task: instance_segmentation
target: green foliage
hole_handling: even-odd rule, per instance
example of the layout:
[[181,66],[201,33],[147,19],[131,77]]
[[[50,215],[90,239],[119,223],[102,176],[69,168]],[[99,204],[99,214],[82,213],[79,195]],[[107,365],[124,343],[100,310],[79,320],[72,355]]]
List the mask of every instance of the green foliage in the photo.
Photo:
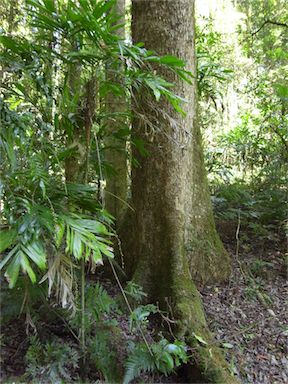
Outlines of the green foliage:
[[[120,367],[119,366],[119,358],[117,355],[116,346],[116,342],[120,340],[115,333],[116,331],[108,327],[107,329],[103,328],[99,328],[97,334],[93,337],[89,339],[87,347],[88,353],[87,353],[91,366],[96,368],[100,374],[100,376],[104,378],[106,382],[114,382],[115,380],[119,380]],[[112,342],[112,336],[114,339]]]
[[40,286],[35,284],[30,284],[28,276],[19,276],[17,283],[14,289],[10,289],[1,272],[1,288],[0,292],[1,314],[1,324],[4,325],[11,322],[21,314],[25,314],[30,319],[32,317],[30,325],[36,325],[32,322],[39,318],[34,309],[37,308],[37,312],[42,314],[42,308],[46,317],[47,311],[47,303],[46,299],[47,295],[47,288],[44,284]]
[[127,360],[125,376],[123,382],[127,384],[141,375],[141,373],[158,371],[162,373],[166,376],[183,363],[187,363],[188,359],[186,351],[186,346],[181,342],[176,340],[174,343],[171,343],[163,337],[158,343],[154,343],[149,346],[150,350],[143,344],[135,345]]
[[241,228],[246,230],[251,237],[256,237],[265,241],[280,241],[285,231],[285,225],[286,217],[283,208],[283,203],[286,199],[286,191],[281,188],[271,188],[263,189],[257,185],[253,187],[243,183],[236,183],[229,185],[216,185],[212,199],[214,206],[216,217],[222,220],[226,220],[237,223],[240,215]]
[[[117,320],[120,314],[123,322],[123,318],[115,300],[107,292],[100,283],[88,285],[85,294],[86,301],[85,318],[85,327],[87,334],[87,346],[86,357],[89,361],[90,369],[96,368],[102,378],[109,382],[119,379],[119,365],[123,364],[116,352],[120,350],[122,355],[128,354],[125,365],[124,382],[129,382],[144,372],[158,372],[167,375],[182,364],[187,362],[188,358],[185,344],[177,340],[170,342],[164,338],[160,333],[158,336],[161,341],[149,343],[149,347],[144,343],[138,341],[140,328],[146,334],[148,334],[149,316],[159,312],[156,306],[152,304],[137,306],[126,320],[130,322],[129,332],[130,336],[127,342],[127,334],[123,335],[123,329],[120,328]],[[76,313],[76,316],[69,321],[70,326],[77,331],[81,321],[81,314]],[[141,287],[129,284],[135,289],[143,295],[144,293]]]
[[[217,21],[212,16],[208,18],[204,17],[198,18],[196,28],[197,37],[196,42],[197,66],[197,80],[199,99],[199,118],[202,129],[212,131],[214,136],[214,130],[218,128],[218,124],[222,119],[223,113],[225,110],[225,100],[228,89],[234,76],[232,63],[230,59],[231,49],[223,37],[221,33],[216,30]],[[209,155],[210,148],[205,148]],[[219,147],[218,145],[215,150]]]
[[[230,36],[224,41],[224,26],[219,27],[217,16],[222,17],[214,7],[210,19],[199,20],[198,33],[198,56],[201,124],[204,129],[206,161],[216,214],[219,219],[232,221],[236,232],[237,223],[240,215],[242,241],[257,237],[264,241],[277,241],[282,238],[285,221],[283,207],[286,201],[288,136],[287,135],[287,85],[285,81],[287,70],[286,49],[287,11],[283,1],[242,0],[233,9],[228,5],[222,9],[236,18],[235,37]],[[218,63],[221,68],[233,68],[233,82],[228,81],[231,76],[227,71],[226,77],[213,73]],[[217,115],[207,102],[211,94],[215,100],[210,98],[210,102],[218,111]],[[237,10],[244,13],[235,15]]]
[[101,319],[101,316],[110,314],[118,309],[115,301],[107,292],[99,282],[94,285],[88,285],[87,289],[85,297],[86,297],[87,312],[91,314],[91,320],[93,319],[97,321]]
[[287,58],[287,52],[285,48],[286,40],[287,25],[288,14],[285,0],[269,0],[265,1],[261,0],[245,0],[238,3],[237,6],[239,10],[245,13],[246,17],[245,24],[238,30],[241,34],[243,50],[249,55],[254,57],[259,62],[264,63],[265,66],[282,66],[285,62]]
[[[86,375],[95,376],[95,372],[108,382],[113,382],[119,380],[119,360],[116,353],[118,343],[123,343],[120,330],[116,319],[120,312],[114,299],[110,296],[101,284],[98,282],[95,284],[87,284],[85,291],[85,311],[84,316],[86,339],[86,348],[85,352],[86,362]],[[69,319],[69,324],[76,332],[80,329],[82,320],[82,313],[78,310],[73,318]],[[126,348],[124,343],[122,348]]]
[[[119,312],[116,302],[107,292],[104,288],[99,282],[94,285],[90,284],[86,284],[85,293],[85,311],[84,315],[85,323],[85,327],[87,334],[94,337],[94,335],[98,334],[98,330],[101,333],[104,325],[108,327],[116,325],[114,320],[115,314]],[[70,326],[77,331],[79,330],[81,323],[81,317],[82,315],[80,311],[77,311],[75,315],[69,321]],[[107,318],[110,317],[111,321]]]
[[[287,168],[286,164],[287,156],[287,149],[286,145],[288,141],[287,131],[284,127],[286,126],[286,116],[280,117],[278,105],[274,107],[270,102],[269,108],[274,112],[263,111],[264,117],[255,115],[248,113],[242,117],[241,123],[229,132],[225,134],[220,134],[217,139],[217,146],[209,151],[207,155],[207,163],[212,177],[219,180],[223,179],[227,182],[233,182],[236,177],[245,179],[249,182],[253,178],[254,183],[281,186],[286,184],[286,180]],[[260,108],[264,108],[263,103]],[[266,120],[265,115],[268,115]]]
[[145,299],[146,296],[147,298],[147,295],[143,290],[141,286],[132,281],[129,281],[126,286],[125,291],[125,293],[133,299],[138,303]]
[[135,327],[145,327],[149,322],[148,317],[152,314],[159,312],[158,308],[153,304],[148,304],[146,305],[140,305],[136,307],[130,315],[130,330],[132,330],[134,326]]
[[155,369],[155,363],[152,355],[148,351],[146,346],[141,345],[134,349],[132,353],[129,357],[126,364],[126,369],[125,376],[123,382],[127,384],[135,378],[139,377],[142,372],[153,372]]
[[[105,65],[114,71],[119,70],[119,76],[123,78],[123,82],[114,85],[110,83],[110,91],[126,93],[131,86],[137,87],[142,86],[147,87],[154,93],[156,100],[162,95],[168,99],[177,110],[181,111],[180,105],[181,99],[170,90],[173,85],[153,73],[149,67],[149,63],[156,62],[167,67],[178,75],[187,79],[191,76],[184,68],[184,61],[168,55],[163,57],[157,56],[154,52],[146,50],[141,44],[131,45],[122,40],[113,32],[122,25],[117,25],[117,18],[112,11],[114,1],[87,1],[79,3],[75,1],[64,2],[56,0],[51,7],[48,3],[35,0],[27,1],[27,11],[30,16],[30,27],[37,31],[36,42],[21,35],[14,37],[3,35],[1,41],[6,50],[2,53],[1,61],[11,66],[16,74],[24,70],[30,81],[34,83],[42,94],[40,100],[29,94],[30,89],[25,88],[22,83],[17,83],[21,97],[33,104],[37,103],[37,109],[48,97],[50,105],[54,84],[47,82],[47,61],[53,66],[56,60],[61,64],[64,71],[64,87],[61,92],[64,99],[56,101],[61,104],[61,111],[55,115],[58,122],[60,117],[71,135],[73,128],[73,122],[77,121],[77,99],[79,95],[73,93],[71,105],[71,94],[68,88],[69,66],[81,64],[82,70],[89,70],[96,65],[100,71]],[[107,92],[108,83],[103,83],[101,87],[102,91]],[[46,108],[41,105],[41,112]],[[123,67],[123,62],[127,64]],[[49,46],[49,37],[51,41]]]
[[218,108],[217,103],[221,103],[227,84],[231,79],[232,69],[223,66],[223,50],[225,51],[222,35],[218,32],[215,31],[212,18],[203,18],[200,23],[205,25],[203,26],[197,25],[197,43],[196,47],[197,51],[197,71],[198,89],[200,98],[205,100],[207,109],[207,102],[212,103],[212,106],[217,110]]
[[259,278],[257,279],[250,278],[250,280],[249,285],[245,288],[244,292],[246,297],[250,300],[254,300],[258,299],[264,306],[271,305],[273,301],[272,301],[271,297],[267,294],[263,288],[263,283]]
[[[75,1],[25,0],[21,12],[26,16],[15,25],[9,19],[2,24],[0,39],[0,62],[5,78],[0,87],[0,109],[1,127],[0,138],[1,160],[1,208],[2,212],[0,249],[1,255],[0,268],[13,291],[4,294],[14,301],[5,317],[10,320],[15,314],[15,309],[25,311],[30,323],[43,318],[38,303],[46,296],[50,297],[51,303],[46,300],[42,307],[62,303],[63,310],[55,309],[58,316],[81,346],[81,357],[75,346],[67,340],[53,339],[44,343],[33,337],[26,356],[28,377],[35,382],[69,382],[77,377],[79,359],[87,359],[90,372],[94,370],[107,381],[115,381],[112,365],[116,366],[115,342],[121,339],[116,317],[121,311],[101,284],[86,284],[84,273],[102,265],[104,257],[112,258],[113,218],[102,207],[103,176],[109,176],[109,164],[104,163],[105,139],[110,134],[108,123],[111,118],[103,101],[110,93],[129,101],[136,90],[152,94],[157,108],[159,99],[164,98],[179,112],[184,114],[181,106],[184,100],[173,92],[173,84],[158,75],[155,64],[162,66],[187,82],[191,82],[192,74],[185,70],[185,64],[181,59],[168,55],[161,57],[139,44],[132,44],[115,33],[121,26],[113,10],[116,1],[96,0]],[[154,305],[135,308],[129,320],[133,337],[139,337],[139,327],[147,328],[149,315],[157,310]],[[121,117],[121,127],[113,134],[117,140],[130,140],[130,121],[136,113],[130,110],[113,111],[113,118]],[[159,344],[156,366],[163,372],[178,364],[179,357],[176,351],[169,353]],[[127,288],[128,295],[138,301],[146,296],[141,288],[131,283]],[[135,137],[131,143],[142,153],[147,153],[142,142]],[[81,287],[85,292],[79,298],[79,268],[82,272]],[[117,82],[107,78],[106,71],[117,74]]]
[[26,376],[34,383],[51,383],[51,384],[67,382],[71,382],[73,373],[78,368],[79,354],[76,348],[70,344],[59,339],[52,340],[51,342],[46,342],[42,344],[38,338],[33,335],[30,339],[30,347],[29,347],[25,357],[27,365],[26,372]]
[[258,276],[263,276],[266,271],[273,268],[273,264],[264,260],[259,259],[255,259],[251,264],[250,269],[253,275],[257,277]]
[[[136,112],[131,110],[109,113],[103,100],[110,94],[123,98],[129,107],[134,91],[153,94],[157,113],[159,99],[164,98],[179,112],[184,114],[181,106],[185,101],[173,92],[173,84],[158,75],[157,64],[190,83],[193,75],[185,70],[185,64],[181,59],[168,55],[161,57],[139,44],[134,45],[116,35],[115,31],[120,28],[119,19],[113,12],[115,1],[97,0],[27,0],[14,21],[8,20],[10,12],[3,12],[5,20],[1,26],[0,62],[4,75],[0,90],[0,130],[1,169],[0,194],[2,215],[0,243],[1,267],[12,291],[0,292],[6,304],[2,313],[5,321],[9,321],[22,309],[36,319],[43,315],[37,305],[46,294],[66,308],[74,308],[75,317],[67,317],[68,311],[61,312],[62,320],[76,340],[80,329],[85,331],[87,371],[108,382],[116,381],[119,359],[117,345],[121,345],[123,356],[128,354],[124,382],[128,383],[146,372],[159,372],[167,376],[188,359],[186,346],[178,340],[170,342],[159,333],[156,337],[161,341],[146,340],[150,316],[159,312],[155,304],[139,305],[126,317],[120,319],[131,327],[123,332],[117,321],[120,311],[115,301],[99,283],[85,285],[85,308],[80,312],[80,298],[78,292],[78,270],[83,260],[88,271],[102,265],[104,257],[112,258],[113,219],[102,207],[103,178],[114,173],[105,161],[105,139],[109,134],[109,119],[121,117],[121,126],[112,136],[120,141],[127,140],[144,156],[149,155],[138,137],[131,139],[130,123]],[[266,10],[262,7],[263,1],[244,0],[239,7],[247,9],[247,30],[241,32],[247,37],[252,19],[255,30],[260,29],[252,39],[246,38],[242,44],[247,56],[255,58],[242,93],[254,101],[241,110],[241,119],[233,122],[231,130],[214,134],[214,143],[207,151],[207,162],[213,184],[215,212],[218,218],[235,222],[239,220],[251,239],[254,235],[263,240],[279,240],[286,219],[283,207],[287,169],[284,164],[287,159],[287,101],[285,36],[282,27],[268,23],[262,24],[284,0],[268,1]],[[201,104],[201,123],[203,127],[215,125],[215,114],[222,115],[233,68],[237,68],[220,33],[215,30],[211,19],[207,19],[203,28],[197,30],[198,87]],[[44,342],[33,336],[26,357],[28,378],[34,382],[68,382],[78,378],[79,348],[63,337]],[[261,280],[252,279],[245,293],[248,298],[257,298],[269,304],[269,298],[263,290]],[[142,288],[130,281],[125,290],[126,294],[139,304],[146,295]],[[270,264],[256,260],[251,266],[252,275],[258,277]],[[106,70],[117,74],[117,82],[107,78]],[[277,11],[277,22],[286,23],[286,16]],[[198,335],[193,334],[198,343],[205,345],[206,341]],[[92,98],[87,90],[91,80],[94,85]],[[130,345],[125,344],[127,334],[134,340]],[[244,74],[233,73],[233,81]],[[138,343],[140,332],[146,343]]]
[[[0,116],[3,128],[0,134],[0,143],[3,159],[3,176],[1,182],[1,191],[4,204],[3,214],[5,227],[1,242],[1,251],[9,252],[1,262],[0,267],[4,269],[11,288],[15,286],[20,272],[29,276],[31,282],[49,280],[49,294],[56,279],[60,278],[66,289],[56,289],[57,295],[65,306],[72,297],[71,290],[73,282],[68,270],[78,264],[81,259],[92,262],[93,268],[102,263],[102,256],[114,257],[109,238],[111,234],[107,227],[112,221],[108,214],[102,210],[99,198],[101,194],[99,154],[98,142],[92,138],[100,132],[105,137],[107,113],[101,104],[98,108],[98,117],[90,122],[89,133],[85,121],[87,112],[86,89],[90,80],[95,78],[99,84],[99,94],[95,94],[95,100],[89,101],[96,108],[97,100],[110,92],[129,98],[133,89],[142,88],[154,94],[156,101],[163,96],[180,112],[183,100],[173,93],[173,85],[153,72],[150,63],[157,63],[189,81],[190,74],[185,70],[183,61],[169,55],[160,57],[144,48],[142,44],[133,45],[119,38],[114,32],[119,28],[118,17],[112,11],[114,1],[51,1],[27,0],[25,10],[27,18],[20,29],[13,36],[3,29],[0,37],[3,48],[0,53],[0,62],[5,68],[7,80],[1,86]],[[105,74],[106,69],[119,72],[120,82],[106,81]],[[72,162],[75,167],[74,183],[68,178]],[[125,135],[129,135],[129,128],[124,125]],[[87,144],[87,134],[91,140]],[[48,271],[42,280],[44,271]]]
[[[52,265],[55,267],[54,259],[58,259],[58,253],[75,256],[76,261],[83,257],[87,260],[91,258],[94,264],[102,263],[102,254],[108,257],[113,256],[108,238],[109,232],[101,222],[111,222],[109,218],[95,202],[96,189],[75,184],[66,185],[59,170],[59,160],[55,156],[55,144],[43,139],[44,132],[39,129],[38,117],[28,113],[16,113],[8,107],[7,103],[2,103],[1,117],[4,124],[1,133],[1,143],[3,151],[4,174],[2,180],[3,215],[5,226],[1,236],[1,252],[7,251],[0,264],[0,269],[5,268],[5,275],[9,281],[10,288],[14,287],[20,272],[28,275],[32,283],[36,282],[37,276],[39,281],[44,271]],[[75,210],[90,209],[91,214],[76,214]],[[66,241],[66,249],[62,247],[64,233]],[[96,211],[99,219],[95,220]],[[51,278],[50,285],[54,285]]]

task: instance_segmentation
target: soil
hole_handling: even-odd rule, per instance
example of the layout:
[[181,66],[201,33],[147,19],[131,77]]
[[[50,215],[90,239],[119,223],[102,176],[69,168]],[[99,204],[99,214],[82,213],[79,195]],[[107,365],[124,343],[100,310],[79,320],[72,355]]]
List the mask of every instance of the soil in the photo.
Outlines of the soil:
[[[25,364],[24,357],[26,352],[28,348],[28,343],[27,336],[25,332],[25,318],[20,318],[12,321],[6,326],[1,329],[1,368],[0,372],[1,382],[4,383],[8,379],[14,377],[18,377],[22,376],[25,372]],[[9,338],[6,336],[9,335]]]

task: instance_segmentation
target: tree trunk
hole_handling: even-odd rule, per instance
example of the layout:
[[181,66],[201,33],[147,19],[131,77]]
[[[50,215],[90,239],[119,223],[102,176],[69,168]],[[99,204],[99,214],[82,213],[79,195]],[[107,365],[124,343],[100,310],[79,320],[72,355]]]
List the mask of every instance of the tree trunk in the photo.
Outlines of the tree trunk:
[[[143,158],[138,152],[134,154],[141,166],[132,169],[132,205],[135,210],[133,221],[133,237],[128,233],[125,249],[137,264],[133,279],[141,285],[148,294],[150,299],[173,309],[174,316],[178,321],[178,337],[183,336],[196,349],[195,361],[206,379],[214,382],[229,383],[235,381],[228,372],[226,363],[215,345],[207,326],[199,294],[190,274],[202,281],[226,278],[230,269],[229,259],[216,233],[211,207],[202,155],[201,138],[197,121],[196,85],[185,83],[163,68],[155,67],[158,73],[167,80],[175,83],[175,93],[187,100],[183,107],[186,112],[185,117],[176,112],[162,96],[156,107],[152,97],[142,92],[137,93],[136,109],[153,123],[153,132],[149,131],[143,120],[138,119],[133,126],[133,135],[143,140],[149,155]],[[172,54],[185,60],[188,69],[195,75],[194,22],[194,0],[160,0],[156,1],[134,0],[132,4],[132,35],[135,42],[143,41],[147,49],[152,49],[161,55]],[[197,342],[195,334],[202,337],[209,345],[204,346]],[[195,382],[195,376],[191,373],[188,381]]]
[[[68,133],[64,126],[63,129],[66,134],[66,149],[73,149],[74,151],[70,156],[65,159],[65,176],[66,182],[73,183],[77,183],[80,170],[80,151],[83,133],[78,125],[78,103],[77,106],[71,105],[71,110],[75,115],[75,119],[77,122],[73,125],[72,132]],[[71,100],[75,99],[75,95],[80,94],[82,85],[80,81],[81,77],[81,66],[78,64],[70,64],[68,69],[67,80],[68,93]]]
[[[167,243],[168,228],[170,219],[172,227],[169,231],[175,230],[179,233],[179,226],[183,232],[183,246],[188,257],[191,274],[197,282],[203,283],[224,280],[230,275],[230,260],[216,232],[203,157],[201,133],[198,123],[197,110],[196,81],[192,86],[176,77],[162,68],[157,68],[158,74],[175,83],[175,92],[187,100],[184,108],[187,114],[185,118],[176,113],[166,101],[161,98],[156,113],[153,103],[149,102],[146,95],[138,95],[138,110],[142,106],[141,113],[157,126],[152,135],[140,120],[133,127],[134,135],[143,140],[150,155],[144,159],[138,153],[134,153],[141,166],[132,170],[132,206],[136,209],[137,232],[137,256],[142,245],[150,253],[159,249],[166,255],[163,245],[163,238]],[[132,32],[134,42],[143,41],[146,48],[154,50],[161,55],[172,54],[185,60],[189,71],[196,73],[194,42],[193,11],[193,1],[144,1],[138,0],[133,2],[132,11]],[[148,246],[146,241],[138,241],[143,236],[146,240],[147,236],[151,237]],[[141,257],[139,263],[146,264]]]
[[75,183],[87,183],[89,178],[89,163],[91,139],[91,130],[96,109],[97,87],[96,77],[93,74],[82,87],[80,82],[81,68],[79,65],[72,65],[69,72],[69,91],[72,100],[75,95],[79,94],[79,100],[76,106],[72,106],[75,111],[75,123],[69,136],[67,132],[66,148],[74,148],[74,153],[65,159],[65,174],[66,182]]
[[[107,116],[106,123],[105,156],[105,160],[111,169],[111,174],[106,176],[106,184],[105,203],[107,211],[115,217],[117,222],[125,205],[127,194],[127,166],[126,143],[126,137],[120,133],[124,132],[127,125],[125,114],[126,111],[125,94],[117,95],[113,92],[109,92],[106,97],[105,103]],[[121,79],[118,72],[122,70],[120,61],[115,68],[108,68],[106,72],[107,77],[107,81],[121,86]],[[114,7],[114,12],[122,18],[117,23],[124,23],[125,19],[125,0],[117,0]],[[114,31],[121,39],[125,39],[125,29],[123,27]]]

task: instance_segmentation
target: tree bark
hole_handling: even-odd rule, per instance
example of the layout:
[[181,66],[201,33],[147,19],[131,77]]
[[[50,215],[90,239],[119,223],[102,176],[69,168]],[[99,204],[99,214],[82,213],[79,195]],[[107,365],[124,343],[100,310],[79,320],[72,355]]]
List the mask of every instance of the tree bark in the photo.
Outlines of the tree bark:
[[91,139],[91,131],[96,109],[97,87],[97,83],[95,75],[92,75],[83,86],[80,81],[81,71],[81,66],[72,64],[68,74],[68,81],[69,93],[71,96],[71,100],[77,93],[80,95],[77,105],[73,107],[75,115],[75,123],[69,136],[66,131],[66,145],[67,149],[74,148],[74,153],[65,159],[65,174],[66,182],[75,183],[87,183],[89,178],[89,163]]
[[[149,256],[159,250],[159,259],[171,249],[168,237],[170,232],[183,232],[183,248],[189,260],[190,271],[195,280],[202,283],[225,280],[230,274],[230,260],[216,232],[203,157],[202,142],[197,113],[197,96],[196,82],[192,85],[185,83],[166,70],[158,67],[156,72],[175,84],[174,92],[188,100],[183,106],[186,111],[186,117],[180,116],[164,98],[160,100],[156,111],[152,102],[143,93],[137,96],[137,109],[155,124],[154,132],[148,132],[143,121],[136,121],[133,127],[133,135],[143,140],[150,156],[144,158],[134,150],[134,154],[141,166],[132,169],[132,205],[136,212],[137,238],[134,242],[137,248],[134,252],[139,258],[139,264],[147,264],[141,256],[141,246]],[[185,60],[187,69],[196,74],[194,39],[194,18],[193,1],[147,1],[135,0],[132,6],[132,32],[134,42],[143,41],[147,49],[152,49],[161,55],[172,54]],[[153,260],[156,264],[156,255]],[[163,244],[164,238],[167,246]]]
[[[125,100],[125,94],[121,95],[117,95],[113,92],[109,92],[106,97],[105,101],[107,118],[106,123],[105,156],[105,160],[112,169],[111,174],[106,176],[106,184],[105,203],[107,211],[115,217],[117,222],[125,205],[127,194],[127,166],[126,143],[126,139],[125,135],[121,135],[121,130],[127,126],[125,114],[127,106]],[[108,68],[106,72],[108,82],[121,86],[121,78],[117,72],[120,72],[122,64],[119,62],[115,68]],[[118,23],[124,23],[125,19],[125,0],[117,0],[114,7],[115,13],[121,17]],[[115,32],[121,39],[125,39],[125,29],[123,27],[116,30]]]
[[[79,126],[78,122],[79,118],[78,114],[79,105],[71,107],[71,109],[75,115],[75,121],[78,121],[73,126],[72,133],[68,133],[64,127],[63,129],[66,134],[66,148],[68,149],[73,148],[75,152],[65,159],[65,178],[67,183],[77,183],[80,171],[81,157],[79,153],[79,149],[81,148],[81,143],[83,140],[83,134],[82,130]],[[82,85],[80,81],[81,77],[82,70],[80,64],[70,64],[68,69],[67,80],[67,84],[69,95],[72,101],[76,94],[81,94]]]
[[[155,66],[157,73],[175,84],[174,92],[188,101],[182,106],[186,113],[185,117],[176,112],[162,96],[156,107],[152,97],[143,91],[137,94],[135,108],[153,124],[153,129],[148,129],[144,121],[138,118],[133,126],[133,136],[142,139],[149,154],[144,158],[137,152],[132,153],[141,165],[132,169],[132,205],[135,211],[132,222],[131,229],[124,239],[125,251],[136,264],[133,279],[145,289],[150,300],[156,301],[162,306],[173,308],[173,315],[178,321],[178,337],[184,337],[195,349],[195,362],[205,379],[220,383],[235,382],[228,372],[226,363],[213,341],[207,326],[199,294],[191,276],[202,282],[227,278],[230,268],[229,259],[216,233],[211,206],[203,160],[201,137],[197,120],[196,84],[191,85],[182,81],[171,72]],[[147,49],[151,49],[162,55],[171,54],[183,59],[187,64],[187,68],[195,75],[194,22],[194,0],[160,0],[156,1],[134,0],[132,4],[132,35],[135,42],[143,41]],[[195,334],[202,337],[209,345],[204,346],[197,342]],[[192,371],[188,382],[195,382],[195,377]]]

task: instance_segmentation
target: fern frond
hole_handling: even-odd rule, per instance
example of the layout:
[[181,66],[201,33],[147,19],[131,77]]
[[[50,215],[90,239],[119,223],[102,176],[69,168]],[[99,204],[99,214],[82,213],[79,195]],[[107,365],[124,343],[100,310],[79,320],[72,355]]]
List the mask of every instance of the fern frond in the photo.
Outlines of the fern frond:
[[152,372],[156,370],[156,367],[154,359],[151,355],[146,346],[141,345],[136,347],[132,354],[128,358],[126,364],[126,368],[125,375],[123,380],[123,384],[128,384],[134,379],[138,377],[145,372]]

